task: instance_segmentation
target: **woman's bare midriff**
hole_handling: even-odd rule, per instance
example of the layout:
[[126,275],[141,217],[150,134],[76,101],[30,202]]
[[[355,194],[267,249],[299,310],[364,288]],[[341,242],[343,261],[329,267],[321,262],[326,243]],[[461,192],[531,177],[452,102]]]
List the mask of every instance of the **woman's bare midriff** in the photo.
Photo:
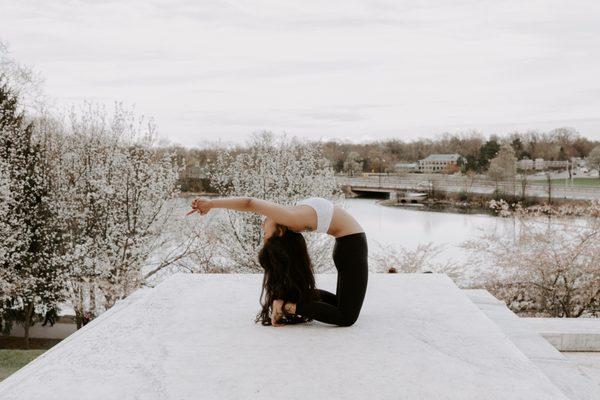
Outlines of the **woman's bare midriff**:
[[[356,233],[364,232],[364,230],[360,224],[354,219],[354,217],[342,208],[334,206],[334,211],[330,225],[327,234],[337,237],[345,236]],[[317,221],[317,215],[315,210],[311,207],[307,205],[299,205],[295,206],[291,206],[302,211],[304,219],[312,222],[306,223],[301,226],[290,228],[296,232],[300,232],[308,230],[316,231]]]
[[356,233],[365,232],[361,225],[357,222],[355,218],[345,210],[339,207],[335,206],[333,215],[331,223],[329,229],[327,233],[335,237],[339,237],[348,235]]

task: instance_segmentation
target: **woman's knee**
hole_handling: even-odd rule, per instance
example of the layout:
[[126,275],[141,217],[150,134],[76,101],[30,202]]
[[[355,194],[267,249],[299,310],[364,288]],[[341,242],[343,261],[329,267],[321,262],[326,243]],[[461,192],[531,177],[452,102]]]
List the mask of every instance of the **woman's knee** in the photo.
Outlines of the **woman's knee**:
[[343,314],[341,319],[338,325],[341,326],[347,327],[351,326],[355,323],[358,318],[358,314]]

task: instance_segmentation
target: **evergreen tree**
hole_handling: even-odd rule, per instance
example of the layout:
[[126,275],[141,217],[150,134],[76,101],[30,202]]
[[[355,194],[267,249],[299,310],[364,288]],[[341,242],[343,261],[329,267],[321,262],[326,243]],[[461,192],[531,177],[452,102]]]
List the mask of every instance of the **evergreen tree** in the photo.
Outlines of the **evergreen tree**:
[[515,155],[517,159],[521,159],[523,158],[524,148],[522,141],[519,137],[516,137],[511,143],[511,145],[515,153]]
[[563,146],[561,146],[559,151],[558,160],[565,161],[563,160],[568,160],[568,156]]
[[478,159],[476,156],[472,155],[469,154],[464,157],[461,157],[462,163],[460,167],[462,173],[466,173],[470,171],[478,171]]
[[480,153],[478,161],[478,170],[483,171],[487,169],[489,165],[491,159],[494,158],[500,149],[499,143],[494,139],[489,139],[481,148]]
[[33,125],[25,123],[24,116],[19,110],[18,98],[11,90],[6,80],[0,75],[0,165],[4,182],[4,194],[0,208],[3,230],[9,233],[0,244],[2,248],[0,262],[0,287],[4,287],[0,307],[0,323],[5,332],[14,320],[23,324],[25,333],[25,346],[29,347],[29,328],[35,322],[36,313],[44,313],[49,308],[54,308],[63,296],[63,279],[60,252],[60,236],[53,228],[56,217],[49,200],[49,169],[44,161],[42,146],[35,139],[33,132]]

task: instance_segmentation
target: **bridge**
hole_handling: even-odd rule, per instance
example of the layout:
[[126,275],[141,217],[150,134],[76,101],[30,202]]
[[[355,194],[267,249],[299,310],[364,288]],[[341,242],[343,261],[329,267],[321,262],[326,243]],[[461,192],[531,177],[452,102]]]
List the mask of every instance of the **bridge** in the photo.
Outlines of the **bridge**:
[[457,175],[431,174],[411,174],[397,175],[373,174],[356,177],[340,176],[334,177],[339,185],[359,194],[370,193],[377,193],[385,195],[392,199],[401,199],[409,193],[421,193],[432,197],[441,192],[452,193],[457,193],[461,192],[475,194],[491,195],[497,190],[505,194],[517,197],[530,197],[558,199],[568,199],[593,200],[600,199],[600,187],[593,187],[560,185],[553,182],[549,184],[541,181],[521,180],[496,181],[483,177],[478,176],[474,177]]

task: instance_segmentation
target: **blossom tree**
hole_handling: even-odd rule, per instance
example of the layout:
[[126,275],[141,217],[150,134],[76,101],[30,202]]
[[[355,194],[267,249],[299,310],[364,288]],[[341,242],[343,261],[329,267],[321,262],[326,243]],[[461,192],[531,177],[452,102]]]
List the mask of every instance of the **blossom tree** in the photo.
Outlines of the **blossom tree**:
[[419,245],[412,249],[397,245],[384,245],[377,242],[378,248],[370,258],[370,269],[376,272],[409,273],[442,273],[446,274],[454,280],[457,284],[461,285],[466,277],[465,272],[451,260],[447,260],[443,262],[437,261],[438,257],[444,250],[444,246],[428,242]]
[[496,182],[497,189],[500,181],[508,181],[512,184],[515,177],[517,169],[517,161],[513,147],[509,144],[503,144],[497,154],[490,162],[487,175]]
[[[341,198],[341,191],[337,188],[330,163],[323,157],[321,148],[317,144],[304,142],[296,138],[288,139],[285,135],[276,136],[269,132],[253,134],[246,150],[237,154],[233,151],[224,151],[218,156],[210,174],[212,183],[222,196],[249,196],[289,205],[302,198],[311,196],[328,198],[338,202]],[[219,227],[215,233],[220,235],[222,254],[233,263],[235,269],[251,271],[261,270],[256,256],[261,245],[261,217],[252,213],[233,212],[226,210],[217,222]],[[332,267],[330,251],[331,241],[323,235],[306,234],[306,238],[314,265],[319,270],[325,270]]]
[[0,255],[0,286],[3,290],[1,297],[3,301],[0,305],[0,319],[4,325],[13,321],[17,321],[23,324],[25,333],[25,346],[29,347],[29,328],[35,321],[36,315],[55,307],[63,297],[63,288],[65,261],[61,256],[62,239],[61,232],[57,228],[57,223],[60,219],[50,198],[51,187],[50,182],[51,168],[48,162],[45,145],[34,134],[33,124],[26,122],[24,114],[19,111],[17,95],[13,94],[6,80],[0,79],[0,163],[2,183],[2,192],[0,207],[0,229],[3,233]]
[[348,154],[343,164],[343,171],[349,176],[354,176],[362,172],[363,168],[363,162],[360,157],[359,153],[355,152],[356,151],[352,151],[348,153]]
[[117,103],[112,115],[103,107],[87,103],[81,110],[71,112],[67,122],[46,121],[42,129],[55,133],[51,140],[53,157],[56,164],[58,187],[55,199],[62,215],[62,227],[68,234],[64,254],[70,265],[67,287],[80,326],[86,314],[94,315],[113,306],[116,301],[125,297],[144,283],[143,268],[147,259],[156,246],[160,235],[173,213],[171,202],[179,193],[177,183],[178,175],[182,168],[173,161],[173,154],[157,152],[154,146],[156,139],[155,128],[151,121],[136,117],[132,111]]

